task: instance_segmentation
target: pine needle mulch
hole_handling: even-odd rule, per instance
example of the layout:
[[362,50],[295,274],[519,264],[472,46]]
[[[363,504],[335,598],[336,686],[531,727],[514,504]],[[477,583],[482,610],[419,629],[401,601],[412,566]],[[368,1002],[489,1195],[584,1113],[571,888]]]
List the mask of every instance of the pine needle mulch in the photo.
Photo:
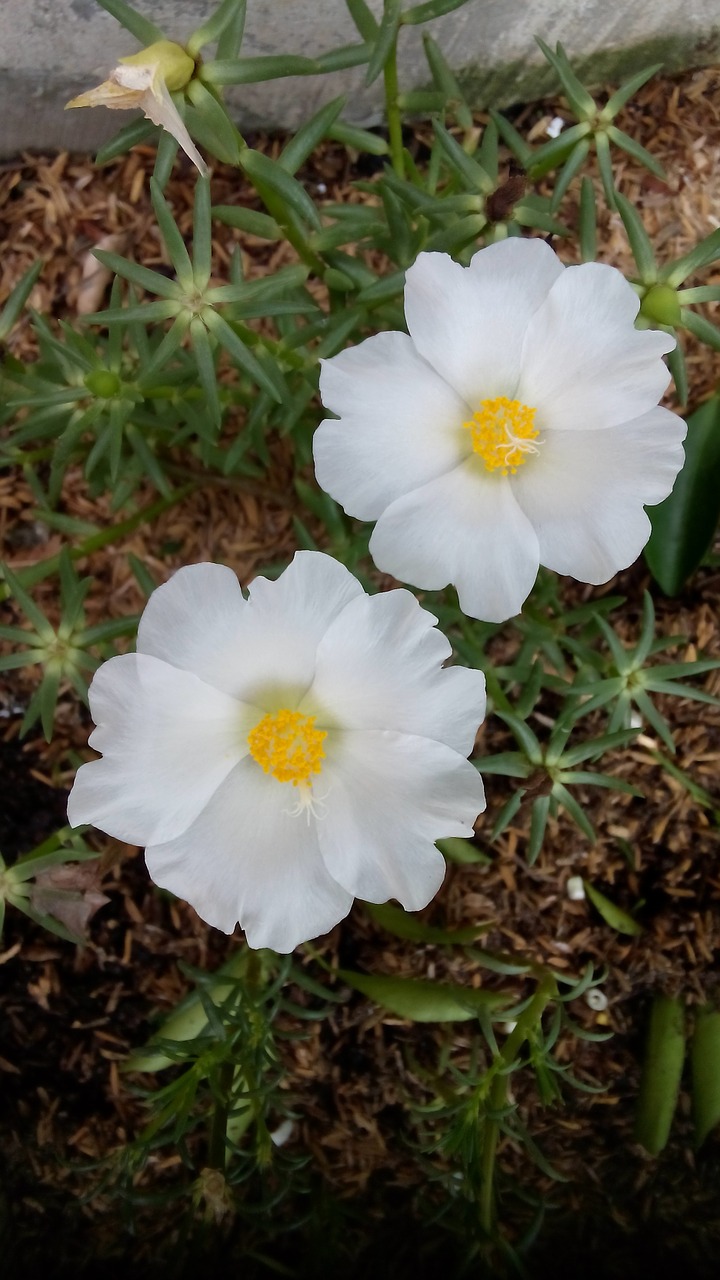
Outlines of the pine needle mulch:
[[[525,859],[529,816],[525,805],[486,865],[452,867],[426,919],[443,925],[490,921],[483,946],[533,958],[575,975],[589,962],[606,972],[607,1011],[594,1012],[579,1000],[578,1021],[616,1034],[603,1044],[563,1040],[558,1048],[580,1079],[605,1086],[599,1094],[566,1090],[565,1105],[543,1109],[525,1075],[513,1077],[523,1121],[546,1160],[566,1181],[554,1180],[509,1141],[500,1146],[501,1215],[512,1236],[528,1225],[539,1202],[548,1210],[530,1264],[530,1274],[624,1276],[671,1259],[689,1275],[712,1275],[720,1241],[720,1143],[717,1133],[698,1157],[692,1153],[688,1095],[683,1092],[670,1146],[655,1162],[633,1144],[632,1129],[646,1015],[653,992],[683,994],[690,1005],[718,995],[720,934],[717,814],[658,762],[659,744],[647,728],[630,748],[611,757],[608,768],[640,788],[645,799],[587,789],[578,795],[599,836],[594,845],[564,818],[551,824],[543,853],[531,869]],[[88,924],[88,946],[78,949],[50,937],[9,910],[0,958],[2,1164],[9,1218],[25,1240],[28,1259],[55,1257],[60,1264],[150,1267],[180,1234],[173,1205],[138,1208],[140,1231],[132,1236],[114,1201],[97,1191],[90,1165],[134,1136],[145,1114],[119,1067],[188,988],[177,962],[214,969],[236,945],[203,925],[188,906],[152,889],[139,853],[96,837],[102,856],[97,884],[108,899]],[[297,1119],[287,1149],[310,1154],[331,1195],[351,1206],[343,1229],[356,1250],[360,1274],[383,1266],[372,1237],[394,1251],[395,1274],[421,1274],[425,1244],[412,1215],[448,1198],[452,1179],[433,1190],[443,1158],[416,1156],[417,1131],[408,1105],[431,1101],[426,1082],[446,1032],[403,1023],[347,990],[327,1021],[307,1024],[305,1039],[283,1042],[288,1091]],[[24,157],[0,165],[0,299],[39,254],[46,262],[31,305],[57,319],[101,305],[104,294],[89,251],[101,242],[162,270],[162,249],[147,194],[152,155],[140,149],[98,172],[81,156]],[[133,552],[160,582],[178,565],[211,558],[230,564],[245,584],[263,566],[292,556],[294,500],[286,446],[275,440],[269,484],[203,482],[185,501],[79,566],[94,579],[87,612],[91,622],[138,611],[144,603],[126,559]],[[720,160],[720,74],[705,70],[647,85],[619,123],[665,165],[667,186],[623,157],[617,183],[640,211],[660,256],[678,256],[720,224],[720,190],[709,181]],[[18,741],[18,726],[38,676],[31,667],[0,678],[0,846],[7,859],[30,848],[64,821],[65,796],[88,735],[89,718],[70,693],[62,698],[55,741]],[[319,948],[328,960],[367,971],[497,983],[460,951],[392,941],[358,908]],[[682,637],[670,659],[719,655],[720,572],[705,567],[676,602],[656,596],[659,632]],[[720,709],[682,700],[659,700],[677,742],[674,765],[719,802]],[[22,475],[0,476],[1,553],[17,569],[58,552],[61,539],[38,518]],[[598,591],[567,583],[569,603],[618,594],[626,597],[616,625],[630,640],[636,632],[649,577],[641,563]],[[587,901],[570,901],[564,888],[569,875],[582,875],[643,923],[642,936],[626,938],[604,925]],[[357,174],[342,149],[329,145],[301,175],[314,195],[357,200],[349,185]],[[63,511],[101,527],[114,520],[106,501],[91,500],[80,473],[70,472],[63,497]],[[136,1190],[149,1198],[183,1175],[180,1156],[167,1148],[153,1158]],[[687,344],[692,408],[711,392],[718,369],[706,349]],[[271,271],[292,258],[292,251],[240,237],[247,275]],[[632,273],[618,216],[605,215],[600,226],[600,257]],[[191,231],[193,175],[181,168],[167,191],[182,230]],[[250,200],[237,173],[216,167],[212,194],[217,204]],[[513,783],[488,779],[489,810],[477,824],[481,848]],[[541,141],[561,102],[524,108],[520,124]],[[480,733],[481,754],[511,746],[501,725],[491,720]],[[449,1033],[451,1060],[460,1067],[468,1060],[471,1034],[461,1025]],[[216,244],[217,271],[223,273],[238,235],[220,226]],[[515,643],[507,630],[492,643],[495,662],[508,661]],[[48,581],[34,593],[52,617],[54,588]],[[27,326],[13,340],[16,355],[33,354]],[[553,713],[543,704],[533,726],[541,734]],[[214,1232],[228,1239],[243,1255],[227,1219]],[[713,672],[701,686],[720,695],[720,678]],[[304,1272],[290,1245],[282,1258]]]

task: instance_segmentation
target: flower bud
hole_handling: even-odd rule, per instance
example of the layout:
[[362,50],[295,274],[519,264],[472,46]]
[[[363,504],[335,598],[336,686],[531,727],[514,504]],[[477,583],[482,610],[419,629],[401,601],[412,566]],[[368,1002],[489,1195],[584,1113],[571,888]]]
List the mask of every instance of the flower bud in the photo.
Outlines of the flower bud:
[[132,66],[152,66],[157,68],[165,84],[170,92],[175,92],[185,87],[192,78],[195,68],[194,61],[179,44],[168,40],[162,40],[153,43],[137,53],[119,59],[120,64]]
[[641,303],[640,312],[647,320],[667,326],[678,326],[681,321],[681,307],[676,291],[672,286],[665,284],[656,284],[651,287],[645,295]]

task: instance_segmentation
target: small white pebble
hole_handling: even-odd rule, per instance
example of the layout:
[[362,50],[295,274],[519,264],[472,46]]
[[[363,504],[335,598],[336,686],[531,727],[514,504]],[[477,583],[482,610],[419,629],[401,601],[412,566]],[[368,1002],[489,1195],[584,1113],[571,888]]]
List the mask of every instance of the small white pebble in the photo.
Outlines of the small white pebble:
[[270,1133],[271,1140],[276,1147],[283,1147],[292,1136],[295,1128],[294,1122],[289,1119],[285,1119],[278,1127],[278,1128]]
[[565,122],[561,117],[557,116],[551,120],[546,129],[547,136],[553,139],[557,138],[564,128]]
[[633,709],[630,713],[628,719],[628,724],[630,728],[639,729],[643,727],[643,719],[641,715],[638,711]]
[[515,1029],[518,1022],[510,1020],[505,1022],[501,1024],[500,1028],[503,1033],[508,1035],[512,1033]]
[[318,195],[325,195],[327,192],[327,185],[323,182],[318,182],[316,185],[316,191]]
[[585,899],[586,895],[582,877],[578,876],[570,876],[566,883],[566,895],[572,901],[580,901]]
[[597,1012],[602,1012],[608,1007],[608,997],[598,988],[590,988],[585,994],[585,1001],[591,1009]]

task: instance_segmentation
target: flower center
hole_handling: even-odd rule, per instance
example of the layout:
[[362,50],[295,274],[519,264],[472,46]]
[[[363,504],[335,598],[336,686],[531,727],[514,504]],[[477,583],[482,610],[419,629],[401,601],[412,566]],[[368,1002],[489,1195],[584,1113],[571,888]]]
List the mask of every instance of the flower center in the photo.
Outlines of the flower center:
[[282,709],[275,713],[267,713],[249,733],[247,740],[251,756],[267,773],[271,773],[279,782],[292,782],[294,786],[305,787],[312,775],[321,772],[321,762],[325,755],[322,745],[327,733],[314,727],[315,717],[286,709]]
[[528,406],[517,400],[511,400],[505,397],[481,400],[480,408],[462,426],[471,432],[473,449],[482,459],[488,471],[501,470],[502,474],[514,473],[526,460],[528,454],[538,454],[538,447],[532,442],[537,439],[539,432],[534,426],[536,409]]

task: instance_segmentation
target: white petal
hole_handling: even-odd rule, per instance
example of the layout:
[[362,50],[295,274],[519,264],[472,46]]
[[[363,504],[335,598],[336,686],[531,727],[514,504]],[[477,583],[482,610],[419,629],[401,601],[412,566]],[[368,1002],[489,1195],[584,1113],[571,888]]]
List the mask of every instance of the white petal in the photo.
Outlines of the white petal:
[[443,253],[422,253],[406,273],[405,312],[409,331],[419,351],[475,410],[482,399],[505,395],[513,398],[520,371],[523,339],[529,322],[564,269],[549,246],[541,240],[511,238],[480,250],[465,269]]
[[235,573],[225,565],[202,563],[179,568],[171,578],[152,593],[139,623],[136,651],[157,657],[172,665],[194,673],[208,683],[227,692],[235,692],[237,685],[238,644],[248,606]]
[[273,582],[261,577],[254,580],[246,602],[235,574],[225,566],[209,564],[194,565],[181,569],[151,596],[138,629],[138,651],[154,654],[177,666],[194,672],[208,683],[248,702],[270,685],[284,685],[299,698],[313,679],[316,645],[334,617],[356,596],[364,593],[362,587],[347,569],[331,557],[317,552],[298,552],[290,566]]
[[536,425],[543,430],[593,429],[621,424],[644,413],[657,404],[671,378],[661,356],[673,349],[676,340],[662,331],[637,331],[633,324],[639,308],[639,298],[618,270],[602,264],[590,263],[566,268],[531,321],[525,337],[522,372],[516,398],[538,410]]
[[686,432],[684,420],[660,407],[618,427],[581,432],[548,432],[542,450],[511,478],[518,502],[535,527],[539,539],[541,564],[595,585],[603,582],[635,560],[650,535],[650,524],[642,505],[660,502],[670,493],[684,456],[681,442]]
[[516,502],[508,478],[488,473],[473,461],[397,501],[380,518],[370,540],[370,552],[379,569],[422,589],[440,589],[450,582],[456,587],[462,611],[470,616],[498,623],[518,613],[536,578],[539,563],[538,540],[531,524]]
[[275,582],[258,576],[250,586],[241,657],[244,697],[272,709],[280,705],[291,706],[294,694],[299,701],[314,678],[317,647],[328,628],[352,600],[364,594],[363,588],[349,570],[329,555],[310,551],[298,551],[288,567]]
[[349,514],[364,520],[374,520],[392,500],[453,468],[470,450],[469,436],[461,427],[469,415],[465,404],[442,378],[418,354],[410,338],[400,332],[382,332],[322,363],[320,388],[324,405],[342,420],[321,422],[313,441],[317,481]]
[[318,649],[316,677],[306,702],[326,707],[336,722],[347,728],[388,729],[438,740],[467,756],[472,749],[474,738],[485,711],[485,681],[482,673],[461,667],[443,668],[441,664],[450,656],[451,646],[434,624],[437,620],[419,605],[414,596],[402,589],[371,596],[364,596],[352,602],[328,630]]
[[170,839],[187,829],[240,758],[247,753],[247,734],[258,718],[257,709],[247,707],[183,671],[150,656],[129,654],[113,658],[100,667],[90,686],[90,708],[97,727],[88,741],[104,758],[81,766],[67,805],[70,824],[91,823],[119,839],[136,844]]
[[316,821],[307,822],[304,816],[290,816],[294,788],[266,776],[251,759],[243,761],[224,782],[193,826],[177,839],[147,848],[146,859],[151,877],[159,886],[188,901],[206,922],[230,934],[239,920],[251,947],[267,947],[286,953],[302,942],[325,933],[349,913],[353,895],[339,885],[328,872],[318,848]]
[[330,744],[321,780],[327,787],[327,813],[317,824],[319,844],[329,873],[357,897],[380,903],[394,896],[409,911],[424,907],[441,886],[445,870],[444,860],[433,842],[447,836],[472,836],[474,820],[485,805],[481,776],[467,760],[443,744],[419,737],[371,730],[347,732]]

